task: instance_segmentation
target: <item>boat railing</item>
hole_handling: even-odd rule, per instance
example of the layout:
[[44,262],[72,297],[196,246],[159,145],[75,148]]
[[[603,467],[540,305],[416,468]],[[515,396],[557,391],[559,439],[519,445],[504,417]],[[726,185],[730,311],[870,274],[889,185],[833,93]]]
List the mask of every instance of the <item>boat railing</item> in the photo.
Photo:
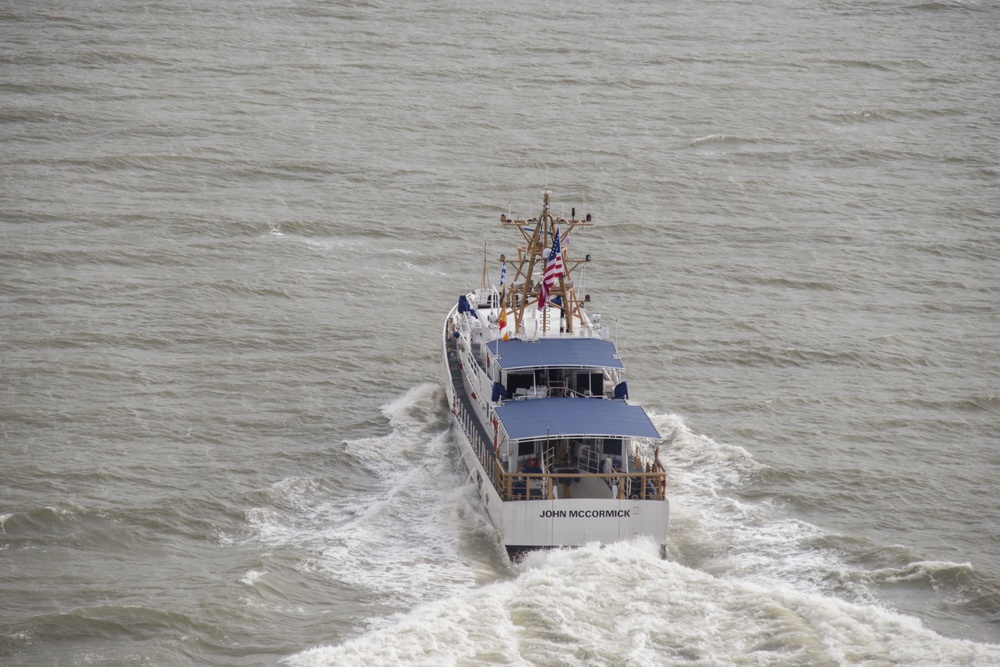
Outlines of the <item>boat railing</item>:
[[556,447],[546,447],[543,453],[542,459],[543,467],[543,472],[552,471],[555,462],[556,452]]
[[555,485],[559,483],[567,483],[589,478],[602,480],[610,486],[618,488],[617,499],[665,500],[666,472],[661,470],[653,472],[626,472],[616,471],[612,473],[553,472],[533,473],[522,472],[510,473],[503,471],[497,461],[496,472],[497,488],[504,500],[526,500],[555,499]]
[[595,473],[599,472],[600,461],[600,457],[597,451],[588,447],[584,447],[580,450],[579,459],[579,466],[584,470],[588,472]]
[[498,482],[497,454],[495,436],[493,441],[488,440],[488,436],[482,426],[474,415],[471,403],[464,396],[458,402],[462,407],[459,411],[459,420],[466,435],[479,461],[482,468],[487,474],[491,483],[499,490],[500,486]]
[[584,391],[582,392],[571,388],[567,388],[564,395],[568,397],[581,398],[606,398],[601,394],[594,394],[589,391]]
[[[504,500],[555,499],[555,485],[561,483],[565,484],[590,478],[603,480],[611,489],[617,487],[617,499],[664,500],[667,474],[658,463],[647,467],[646,471],[628,472],[615,471],[603,473],[593,472],[522,472],[510,473],[505,470],[497,454],[496,443],[486,441],[476,419],[469,410],[462,410],[460,417],[460,422],[490,481]],[[545,461],[546,469],[551,470],[552,460],[550,455]]]

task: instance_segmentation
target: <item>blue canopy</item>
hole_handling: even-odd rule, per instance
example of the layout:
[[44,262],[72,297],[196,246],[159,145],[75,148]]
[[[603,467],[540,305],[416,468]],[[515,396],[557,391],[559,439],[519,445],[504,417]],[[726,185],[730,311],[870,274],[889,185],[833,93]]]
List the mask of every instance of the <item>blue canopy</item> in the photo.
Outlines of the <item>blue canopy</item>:
[[498,355],[500,367],[506,370],[552,367],[575,368],[624,368],[613,342],[592,338],[543,338],[532,343],[517,339],[490,341],[487,346],[493,354]]
[[496,411],[509,437],[514,440],[550,437],[557,438],[576,437],[636,437],[659,439],[660,435],[641,406],[628,404],[624,401],[589,398],[547,398],[507,401],[504,405],[496,407]]

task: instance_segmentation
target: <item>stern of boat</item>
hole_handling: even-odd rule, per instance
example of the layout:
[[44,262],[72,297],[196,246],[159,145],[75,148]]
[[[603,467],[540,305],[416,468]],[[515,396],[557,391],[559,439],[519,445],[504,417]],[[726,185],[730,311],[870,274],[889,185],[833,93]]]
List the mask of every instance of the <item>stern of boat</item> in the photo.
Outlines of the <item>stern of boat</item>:
[[612,542],[647,536],[661,546],[666,544],[669,515],[669,502],[665,499],[650,500],[632,499],[553,499],[549,500],[526,500],[503,503],[503,532],[508,551],[519,551],[535,549],[579,546],[591,542]]

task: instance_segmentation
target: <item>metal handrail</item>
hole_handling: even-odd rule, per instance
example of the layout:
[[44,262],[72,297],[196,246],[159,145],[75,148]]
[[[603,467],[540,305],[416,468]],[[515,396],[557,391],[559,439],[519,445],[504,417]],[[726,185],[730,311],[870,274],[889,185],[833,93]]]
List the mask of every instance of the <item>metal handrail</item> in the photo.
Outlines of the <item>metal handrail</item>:
[[[547,491],[545,499],[553,499],[553,485],[557,479],[575,479],[594,478],[606,480],[613,480],[619,487],[619,499],[625,499],[624,484],[619,484],[619,478],[642,479],[640,499],[666,499],[665,486],[667,475],[666,471],[650,472],[626,472],[616,471],[612,473],[528,473],[521,472],[511,473],[503,471],[497,461],[498,480],[495,486],[504,498],[510,500],[529,499],[531,494],[528,485],[531,480],[546,480]],[[525,491],[524,495],[514,493],[513,487],[514,481],[523,481],[525,485]],[[654,494],[647,494],[646,480],[652,480],[654,484]],[[660,491],[656,491],[656,481],[660,482]]]

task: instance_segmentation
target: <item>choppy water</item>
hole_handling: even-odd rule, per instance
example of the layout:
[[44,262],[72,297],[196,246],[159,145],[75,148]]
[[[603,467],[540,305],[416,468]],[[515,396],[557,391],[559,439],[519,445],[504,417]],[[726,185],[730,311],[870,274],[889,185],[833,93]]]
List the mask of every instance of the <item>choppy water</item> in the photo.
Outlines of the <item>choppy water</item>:
[[[63,2],[0,2],[0,660],[3,664],[298,665],[385,664],[1000,665],[1000,270],[1000,46],[997,2],[432,2]],[[439,325],[457,294],[478,284],[484,240],[495,256],[517,242],[498,226],[500,211],[528,212],[548,184],[556,206],[593,212],[598,225],[572,242],[595,259],[582,283],[622,347],[633,390],[667,434],[673,513],[669,560],[643,542],[536,555],[516,567],[507,563],[454,459],[438,370]]]

